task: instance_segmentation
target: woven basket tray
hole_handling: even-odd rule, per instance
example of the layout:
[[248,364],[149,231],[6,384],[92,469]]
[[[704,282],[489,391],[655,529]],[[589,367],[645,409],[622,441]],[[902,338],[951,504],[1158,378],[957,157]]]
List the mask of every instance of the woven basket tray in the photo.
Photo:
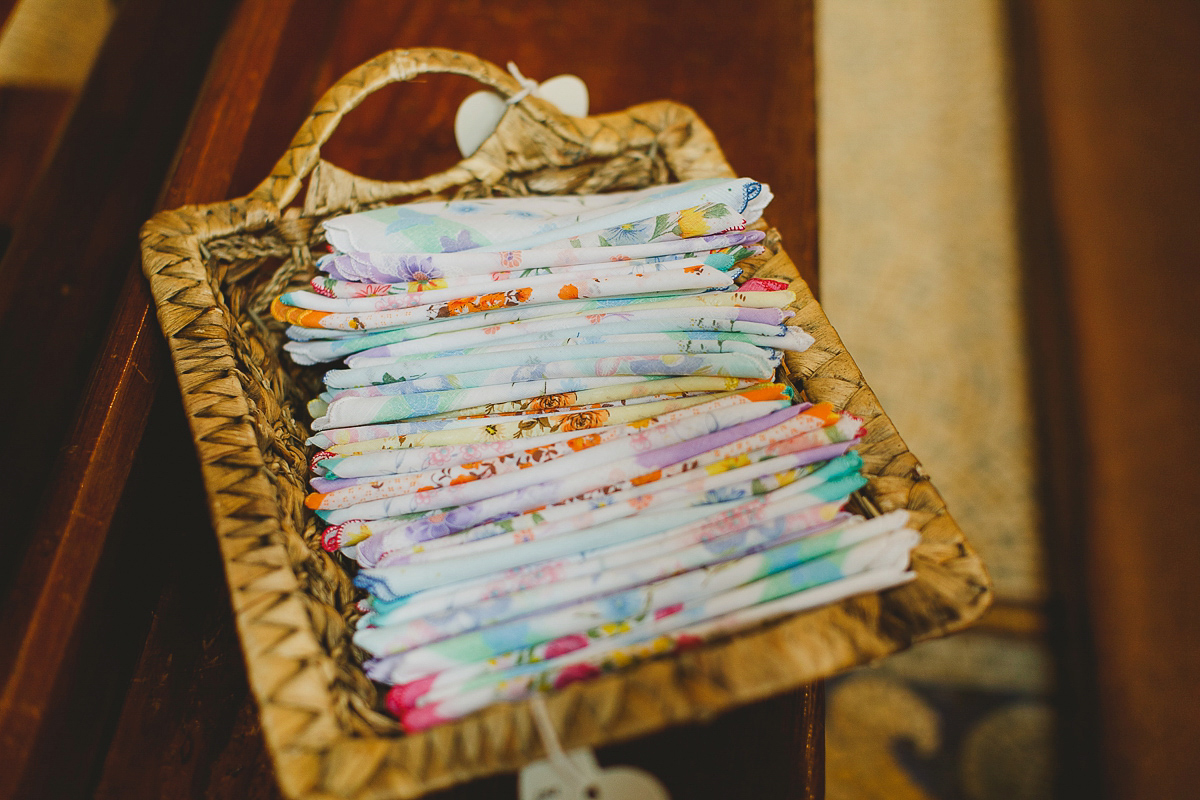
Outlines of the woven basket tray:
[[[268,178],[245,198],[159,213],[142,228],[143,262],[175,365],[204,477],[252,689],[260,706],[263,730],[283,792],[292,798],[408,798],[487,774],[515,770],[544,754],[526,702],[498,704],[461,720],[417,735],[404,735],[382,709],[377,689],[364,675],[350,640],[357,593],[338,558],[321,550],[315,517],[303,507],[307,481],[306,425],[297,415],[319,384],[319,371],[280,358],[284,327],[269,318],[267,305],[282,289],[303,284],[314,273],[311,248],[323,243],[320,221],[333,215],[432,193],[454,198],[632,189],[673,180],[734,176],[711,132],[688,107],[663,101],[584,119],[569,118],[536,97],[517,102],[477,153],[449,170],[420,181],[387,183],[359,178],[318,159],[320,150],[344,114],[381,86],[439,72],[470,76],[507,97],[521,89],[509,75],[490,63],[451,50],[419,49],[387,52],[350,73],[323,95]],[[860,495],[863,506],[879,511],[907,508],[922,537],[913,557],[918,580],[899,588],[788,617],[725,640],[565,688],[546,697],[548,709],[565,746],[598,745],[700,720],[962,627],[981,615],[992,597],[986,572],[913,455],[909,452],[771,229],[764,254],[748,262],[747,272],[789,282],[798,295],[793,323],[816,337],[810,351],[786,355],[785,369],[811,402],[827,401],[866,420],[867,437],[859,447],[870,482]],[[302,207],[291,206],[307,176],[310,182]]]

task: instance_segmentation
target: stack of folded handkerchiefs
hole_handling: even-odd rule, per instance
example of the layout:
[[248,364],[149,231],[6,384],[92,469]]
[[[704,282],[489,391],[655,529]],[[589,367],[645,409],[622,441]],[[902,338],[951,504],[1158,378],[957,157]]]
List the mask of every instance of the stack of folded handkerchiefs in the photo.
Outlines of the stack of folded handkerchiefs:
[[408,730],[421,730],[496,702],[559,686],[788,613],[904,582],[915,537],[902,512],[867,520],[843,511],[850,494],[865,484],[854,445],[862,423],[823,404],[796,403],[790,387],[772,382],[783,351],[809,348],[812,337],[786,324],[795,295],[780,283],[756,280],[736,288],[740,262],[759,253],[763,233],[744,229],[760,217],[771,193],[756,181],[713,179],[603,195],[507,198],[408,204],[344,216],[324,223],[333,254],[321,258],[311,291],[286,292],[271,307],[276,318],[291,324],[287,349],[300,364],[345,360],[325,375],[326,391],[310,403],[317,447],[309,506],[325,522],[324,545],[359,562],[355,583],[368,591],[354,642],[373,656],[364,664],[370,678],[393,685],[386,702]]

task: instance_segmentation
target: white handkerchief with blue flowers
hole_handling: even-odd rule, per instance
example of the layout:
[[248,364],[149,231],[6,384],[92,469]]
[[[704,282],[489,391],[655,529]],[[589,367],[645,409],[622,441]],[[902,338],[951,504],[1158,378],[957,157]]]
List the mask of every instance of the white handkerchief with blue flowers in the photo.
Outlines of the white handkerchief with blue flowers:
[[772,196],[767,186],[749,179],[706,179],[611,194],[478,199],[463,201],[414,203],[380,208],[330,219],[324,223],[327,239],[340,252],[445,253],[473,250],[493,252],[548,247],[581,247],[638,244],[675,238],[687,238],[740,229],[758,219]]

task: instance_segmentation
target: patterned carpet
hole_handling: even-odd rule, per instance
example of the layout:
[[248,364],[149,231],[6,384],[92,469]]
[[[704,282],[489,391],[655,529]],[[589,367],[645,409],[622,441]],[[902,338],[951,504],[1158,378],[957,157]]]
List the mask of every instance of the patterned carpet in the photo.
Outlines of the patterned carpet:
[[987,563],[996,585],[997,607],[973,631],[923,645],[829,683],[827,792],[831,800],[872,798],[1003,799],[1049,797],[1052,777],[1050,686],[1051,666],[1041,639],[1045,590],[1034,500],[1033,446],[1018,280],[1006,39],[1000,0],[817,0],[820,238],[823,303],[902,435],[941,489],[952,512]]

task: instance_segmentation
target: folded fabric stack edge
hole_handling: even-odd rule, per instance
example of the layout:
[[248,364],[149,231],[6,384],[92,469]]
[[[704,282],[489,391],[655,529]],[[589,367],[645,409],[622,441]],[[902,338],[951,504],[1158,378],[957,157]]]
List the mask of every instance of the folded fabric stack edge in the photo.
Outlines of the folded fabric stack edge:
[[907,564],[916,539],[903,513],[867,520],[844,511],[850,495],[866,483],[852,446],[862,435],[861,422],[826,405],[796,404],[791,387],[773,382],[784,352],[811,347],[812,337],[786,324],[795,295],[779,282],[755,278],[738,287],[739,263],[758,254],[762,233],[744,228],[758,219],[771,193],[757,181],[697,181],[609,195],[408,204],[328,220],[325,231],[337,251],[321,260],[310,292],[284,292],[272,303],[272,315],[290,326],[288,352],[301,365],[345,361],[325,374],[326,391],[313,400],[313,491],[305,504],[327,524],[322,543],[359,563],[355,584],[367,591],[354,643],[372,656],[363,666],[372,679],[393,686],[386,703],[408,731],[422,730],[499,702],[558,687],[811,607],[912,580]]

